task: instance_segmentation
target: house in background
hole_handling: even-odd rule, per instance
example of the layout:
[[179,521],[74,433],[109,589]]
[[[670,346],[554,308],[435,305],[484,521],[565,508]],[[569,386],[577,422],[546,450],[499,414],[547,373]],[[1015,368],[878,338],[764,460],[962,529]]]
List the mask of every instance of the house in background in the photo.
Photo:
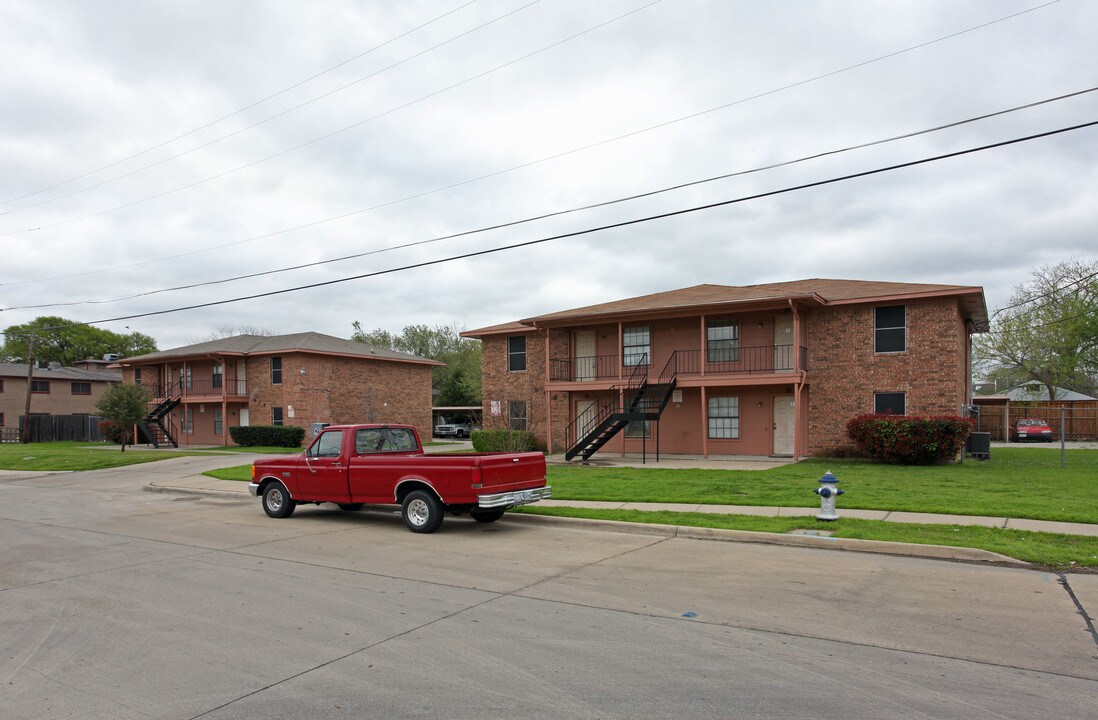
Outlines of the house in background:
[[124,382],[144,385],[154,396],[143,430],[153,444],[230,444],[229,427],[237,425],[295,425],[305,428],[308,442],[313,424],[384,422],[413,424],[422,437],[431,438],[431,373],[436,361],[322,334],[311,332],[274,336],[241,335],[119,360]]
[[[90,417],[97,415],[96,404],[109,385],[121,382],[122,374],[116,370],[90,370],[74,367],[64,367],[57,363],[39,363],[32,368],[30,401],[30,414],[37,415]],[[4,437],[18,441],[19,419],[26,412],[28,364],[0,363],[0,429],[5,430]]]
[[1010,427],[1022,418],[1040,418],[1049,423],[1058,439],[1062,428],[1066,440],[1091,441],[1098,439],[1098,399],[1085,394],[1054,386],[1055,400],[1049,400],[1048,387],[1038,383],[1028,383],[999,393],[974,396],[973,403],[979,409],[978,430],[990,433],[990,439],[994,441],[1007,441],[1011,439]]
[[988,330],[988,318],[982,287],[816,279],[738,287],[708,284],[537,316],[462,333],[483,342],[484,429],[511,428],[531,430],[547,450],[585,459],[597,453],[653,452],[710,455],[761,455],[799,457],[824,453],[849,444],[844,427],[852,416],[874,412],[920,415],[959,414],[970,399],[971,334]]

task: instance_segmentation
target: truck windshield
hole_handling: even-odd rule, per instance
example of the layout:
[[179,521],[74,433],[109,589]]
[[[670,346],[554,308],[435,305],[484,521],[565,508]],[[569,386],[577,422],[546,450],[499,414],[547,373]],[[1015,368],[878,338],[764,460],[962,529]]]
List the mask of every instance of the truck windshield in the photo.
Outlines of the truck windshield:
[[370,428],[356,431],[356,454],[368,454],[392,452],[413,452],[419,449],[413,432],[402,428]]

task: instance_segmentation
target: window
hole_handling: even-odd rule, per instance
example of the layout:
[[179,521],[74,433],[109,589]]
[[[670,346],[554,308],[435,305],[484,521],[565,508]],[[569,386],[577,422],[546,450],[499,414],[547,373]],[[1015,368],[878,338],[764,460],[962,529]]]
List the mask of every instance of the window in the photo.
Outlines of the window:
[[526,346],[526,336],[508,337],[508,368],[510,372],[516,372],[527,370]]
[[31,393],[42,393],[46,394],[50,393],[50,381],[32,380],[31,385]]
[[279,426],[283,425],[283,407],[272,407],[271,412],[272,421],[272,425]]
[[626,438],[635,438],[639,439],[652,437],[652,421],[646,420],[641,421],[630,421],[626,427],[624,433]]
[[527,405],[526,401],[521,400],[519,401],[509,401],[508,406],[508,416],[509,428],[513,430],[527,430]]
[[722,362],[737,362],[739,351],[739,329],[738,320],[720,320],[707,322],[707,362],[713,363]]
[[212,388],[217,389],[222,388],[223,368],[221,364],[214,364],[212,378]]
[[321,457],[336,458],[340,457],[343,436],[342,431],[333,431],[320,434],[318,438],[312,445],[309,450],[310,457]]
[[0,393],[4,392],[4,383],[3,379],[0,379]]
[[874,393],[874,412],[878,414],[888,414],[900,416],[906,415],[906,394],[902,392],[883,392],[881,393]]
[[71,394],[76,395],[91,395],[91,382],[73,382],[71,385]]
[[4,413],[0,413],[0,427],[4,427],[5,426]]
[[708,399],[708,438],[713,439],[739,439],[739,397],[712,397]]
[[134,380],[135,384],[140,385],[141,383],[142,373],[141,368],[136,368],[134,372]]
[[223,420],[221,408],[214,408],[214,435],[221,435],[223,430]]
[[278,385],[282,384],[282,357],[272,357],[270,360],[271,378],[272,385]]
[[902,305],[875,308],[874,343],[874,352],[879,353],[906,352],[906,307]]
[[187,406],[184,413],[184,432],[187,434],[193,434],[194,422],[194,410],[193,406]]
[[623,366],[649,365],[651,357],[650,338],[650,331],[648,325],[623,328]]
[[387,452],[413,452],[417,450],[415,435],[409,430],[400,428],[371,428],[355,431],[356,454],[360,455]]

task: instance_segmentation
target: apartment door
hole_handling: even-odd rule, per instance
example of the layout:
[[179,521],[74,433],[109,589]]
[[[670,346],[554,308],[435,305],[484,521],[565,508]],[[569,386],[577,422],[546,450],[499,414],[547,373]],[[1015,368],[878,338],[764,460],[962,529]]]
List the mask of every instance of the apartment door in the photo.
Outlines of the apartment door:
[[789,371],[793,369],[793,354],[794,350],[793,335],[793,324],[792,315],[782,315],[774,316],[774,371]]
[[240,411],[240,425],[245,427],[249,426],[250,418],[250,412],[249,408],[242,408]]
[[574,426],[576,429],[576,437],[570,438],[570,442],[574,443],[583,437],[594,428],[597,415],[597,400],[583,399],[575,401],[575,415]]
[[574,346],[575,380],[588,380],[597,378],[596,365],[596,336],[594,330],[582,330],[574,332]]
[[795,422],[796,418],[794,397],[790,395],[774,396],[773,413],[773,454],[777,456],[792,456],[795,451]]

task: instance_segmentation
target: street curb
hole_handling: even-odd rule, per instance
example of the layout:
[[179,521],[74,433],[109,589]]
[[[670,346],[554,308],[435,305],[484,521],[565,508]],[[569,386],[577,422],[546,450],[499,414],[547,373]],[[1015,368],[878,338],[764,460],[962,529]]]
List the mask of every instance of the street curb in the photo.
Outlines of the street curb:
[[216,497],[222,498],[229,497],[235,497],[244,500],[250,500],[251,498],[247,492],[242,494],[238,491],[231,491],[219,490],[211,488],[189,488],[176,486],[158,485],[154,481],[146,484],[143,488],[144,491],[162,493],[174,493]]
[[572,526],[578,529],[602,530],[621,533],[692,539],[761,544],[883,554],[943,560],[1002,564],[1020,567],[1031,567],[1031,563],[988,551],[970,548],[816,536],[796,535],[699,527],[653,524],[529,514],[507,514],[506,519],[528,522]]
[[[1030,563],[1003,555],[980,549],[871,540],[771,533],[714,528],[643,523],[518,513],[506,513],[505,520],[541,524],[567,526],[584,530],[601,530],[620,533],[703,540],[764,544],[792,547],[872,553],[932,559],[999,564],[1020,567],[1031,567]],[[234,497],[244,500],[252,500],[246,492],[159,485],[152,481],[144,486],[144,491],[185,494],[221,498]]]

